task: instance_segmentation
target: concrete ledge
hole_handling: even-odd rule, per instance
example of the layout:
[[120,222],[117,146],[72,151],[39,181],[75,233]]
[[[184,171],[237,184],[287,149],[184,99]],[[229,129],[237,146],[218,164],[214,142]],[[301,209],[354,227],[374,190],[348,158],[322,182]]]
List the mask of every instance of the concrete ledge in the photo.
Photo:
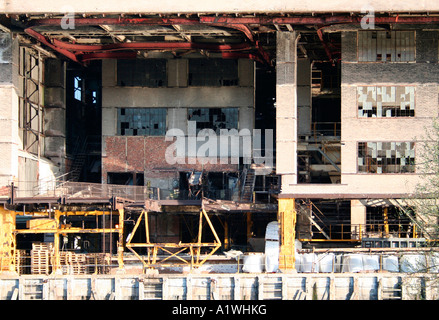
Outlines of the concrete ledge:
[[151,1],[125,1],[122,6],[121,1],[107,0],[98,0],[94,1],[78,0],[73,3],[66,0],[37,0],[25,3],[20,0],[11,0],[0,3],[0,12],[14,14],[51,13],[64,13],[73,11],[77,13],[151,13],[246,13],[267,13],[290,12],[306,13],[317,12],[361,12],[364,7],[374,8],[375,12],[422,12],[439,10],[439,2],[432,0],[419,1],[409,0],[402,2],[398,0],[361,0],[357,1],[345,0],[322,1],[318,0],[305,1],[297,0],[273,0],[269,2],[258,0],[243,1],[239,0],[226,0],[222,1],[210,0],[201,1],[195,0],[185,0],[177,1],[173,0]]

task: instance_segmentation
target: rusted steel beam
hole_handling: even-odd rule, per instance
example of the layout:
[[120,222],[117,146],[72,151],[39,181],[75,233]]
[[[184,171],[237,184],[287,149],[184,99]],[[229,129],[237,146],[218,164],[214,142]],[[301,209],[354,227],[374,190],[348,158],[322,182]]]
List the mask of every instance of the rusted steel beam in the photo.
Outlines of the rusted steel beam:
[[35,31],[30,28],[28,28],[24,30],[26,33],[34,38],[43,44],[47,46],[61,54],[70,59],[78,63],[80,63],[81,62],[77,59],[76,55],[65,49],[60,48],[55,45],[47,38],[41,34]]
[[131,51],[129,52],[98,52],[94,53],[78,54],[77,56],[79,60],[84,62],[92,60],[113,59],[135,59],[137,56],[137,52]]
[[249,50],[253,48],[250,44],[246,43],[236,44],[205,44],[189,42],[134,42],[118,43],[103,45],[82,45],[67,43],[53,38],[53,45],[60,49],[65,50],[85,52],[89,52],[112,51],[125,49],[138,50],[172,50],[185,49],[183,50],[201,49],[213,51],[236,51]]

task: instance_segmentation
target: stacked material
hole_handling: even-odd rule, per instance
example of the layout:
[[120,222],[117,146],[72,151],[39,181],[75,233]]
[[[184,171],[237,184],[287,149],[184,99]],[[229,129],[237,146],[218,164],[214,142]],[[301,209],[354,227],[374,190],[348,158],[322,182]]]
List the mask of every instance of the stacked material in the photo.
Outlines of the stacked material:
[[86,274],[86,255],[84,254],[78,254],[74,252],[69,251],[65,251],[60,253],[60,261],[61,267],[63,274],[67,274],[78,275]]
[[242,271],[248,273],[260,273],[264,271],[264,254],[262,253],[246,253],[245,255],[244,253],[243,266]]
[[27,250],[21,250],[19,249],[15,251],[15,255],[16,271],[19,274],[25,274],[26,272],[26,268],[27,264],[26,261],[28,257],[26,251]]
[[41,274],[47,275],[50,273],[51,265],[51,260],[53,248],[53,243],[33,243],[31,253],[31,274]]
[[265,264],[266,272],[277,272],[279,267],[279,226],[277,221],[273,221],[268,224],[266,228],[265,243]]
[[109,256],[104,253],[88,253],[90,254],[86,254],[86,261],[87,271],[86,269],[87,274],[106,274],[110,271],[109,264]]

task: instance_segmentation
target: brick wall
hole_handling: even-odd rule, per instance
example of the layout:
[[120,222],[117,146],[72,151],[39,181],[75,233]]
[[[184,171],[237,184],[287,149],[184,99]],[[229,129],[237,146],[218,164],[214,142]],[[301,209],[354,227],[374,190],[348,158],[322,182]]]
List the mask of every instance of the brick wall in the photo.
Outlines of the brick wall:
[[140,136],[131,137],[125,136],[107,136],[105,139],[105,152],[106,156],[102,158],[102,175],[103,181],[107,181],[107,172],[145,172],[145,177],[156,178],[166,178],[173,177],[176,171],[189,171],[193,170],[202,171],[200,170],[221,172],[226,171],[237,171],[238,165],[227,164],[223,165],[217,164],[179,164],[171,165],[166,162],[165,154],[166,150],[173,142],[171,141],[165,141],[165,137]]

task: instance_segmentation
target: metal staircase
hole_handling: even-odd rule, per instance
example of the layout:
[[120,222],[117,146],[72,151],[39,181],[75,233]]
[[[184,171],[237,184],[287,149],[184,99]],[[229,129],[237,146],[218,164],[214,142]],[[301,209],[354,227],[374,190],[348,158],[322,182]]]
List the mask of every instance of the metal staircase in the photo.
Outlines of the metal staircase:
[[74,158],[72,166],[70,172],[70,181],[78,182],[79,181],[82,170],[86,161],[87,156],[88,144],[88,140],[86,136],[85,138],[81,143],[81,141],[78,137],[76,148],[75,146]]
[[[323,218],[323,213],[310,201],[307,203],[303,202],[302,204],[296,202],[296,210],[297,214],[306,219],[310,222],[312,226],[313,226],[328,240],[330,240],[330,236],[324,231],[329,229],[322,219],[317,213],[319,213]],[[310,237],[312,237],[312,230],[298,230],[302,235],[305,234]],[[303,223],[300,225],[304,225]],[[315,210],[312,209],[315,208]]]
[[241,192],[241,200],[245,202],[251,202],[253,199],[253,194],[255,185],[256,177],[255,170],[250,167],[246,167],[245,169],[244,167],[243,173],[244,177]]

